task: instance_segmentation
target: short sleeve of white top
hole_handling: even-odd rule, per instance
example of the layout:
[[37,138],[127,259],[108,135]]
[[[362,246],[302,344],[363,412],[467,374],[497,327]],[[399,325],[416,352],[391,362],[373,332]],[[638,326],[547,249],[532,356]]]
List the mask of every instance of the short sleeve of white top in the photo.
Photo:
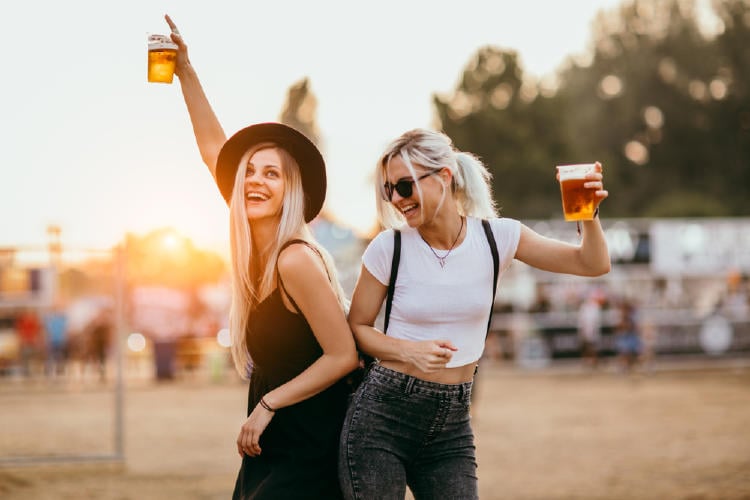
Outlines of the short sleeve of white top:
[[[407,227],[401,230],[402,236],[400,261],[387,334],[395,338],[417,341],[436,339],[449,339],[458,349],[446,367],[458,367],[477,361],[482,355],[493,293],[493,263],[491,251],[480,219],[469,217],[466,223],[467,229],[464,241],[452,250],[442,267],[430,248],[415,229]],[[385,230],[374,238],[362,256],[364,267],[379,281],[387,287],[389,281],[394,244],[393,230]],[[521,223],[515,219],[495,218],[489,220],[498,249],[500,278],[514,258],[520,237]],[[436,250],[439,255],[444,255],[446,250]]]

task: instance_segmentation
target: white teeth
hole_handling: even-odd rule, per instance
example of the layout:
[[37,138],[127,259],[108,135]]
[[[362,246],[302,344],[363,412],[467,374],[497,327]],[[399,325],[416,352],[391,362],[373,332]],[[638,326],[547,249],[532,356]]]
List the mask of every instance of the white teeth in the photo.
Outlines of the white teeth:
[[251,200],[249,199],[256,200],[264,200],[268,199],[268,197],[260,193],[250,192],[247,193],[246,194],[246,199]]
[[417,204],[412,204],[401,208],[402,213],[406,213],[406,212],[416,208],[417,206]]

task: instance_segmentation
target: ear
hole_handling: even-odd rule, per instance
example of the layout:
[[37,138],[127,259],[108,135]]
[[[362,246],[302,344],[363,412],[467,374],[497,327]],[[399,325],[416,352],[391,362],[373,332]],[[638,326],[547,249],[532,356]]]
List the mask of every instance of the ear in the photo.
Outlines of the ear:
[[451,186],[453,177],[452,175],[452,171],[447,167],[442,167],[439,173],[439,177],[442,179],[443,183],[446,187]]

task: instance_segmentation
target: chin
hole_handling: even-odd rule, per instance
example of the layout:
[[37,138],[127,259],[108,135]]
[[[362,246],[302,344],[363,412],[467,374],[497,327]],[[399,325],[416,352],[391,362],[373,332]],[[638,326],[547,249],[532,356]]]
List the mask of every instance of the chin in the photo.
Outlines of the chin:
[[246,213],[248,221],[254,221],[265,220],[274,218],[278,218],[277,214],[266,212],[268,211],[248,210]]
[[423,221],[422,220],[422,216],[421,212],[419,212],[407,217],[406,215],[402,214],[405,220],[406,224],[410,227],[415,228],[421,225]]

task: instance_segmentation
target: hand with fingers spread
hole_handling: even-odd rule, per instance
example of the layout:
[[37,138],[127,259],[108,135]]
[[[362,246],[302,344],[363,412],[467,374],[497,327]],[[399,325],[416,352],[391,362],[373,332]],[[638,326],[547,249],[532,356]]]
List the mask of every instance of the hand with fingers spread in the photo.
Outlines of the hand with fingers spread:
[[239,455],[245,455],[253,457],[260,455],[262,451],[259,442],[261,436],[272,419],[275,413],[270,407],[263,405],[263,399],[253,410],[250,415],[242,426],[236,442]]
[[432,373],[444,368],[452,358],[453,354],[457,349],[449,340],[434,340],[415,342],[410,343],[409,347],[405,355],[408,361],[420,370],[426,373]]

